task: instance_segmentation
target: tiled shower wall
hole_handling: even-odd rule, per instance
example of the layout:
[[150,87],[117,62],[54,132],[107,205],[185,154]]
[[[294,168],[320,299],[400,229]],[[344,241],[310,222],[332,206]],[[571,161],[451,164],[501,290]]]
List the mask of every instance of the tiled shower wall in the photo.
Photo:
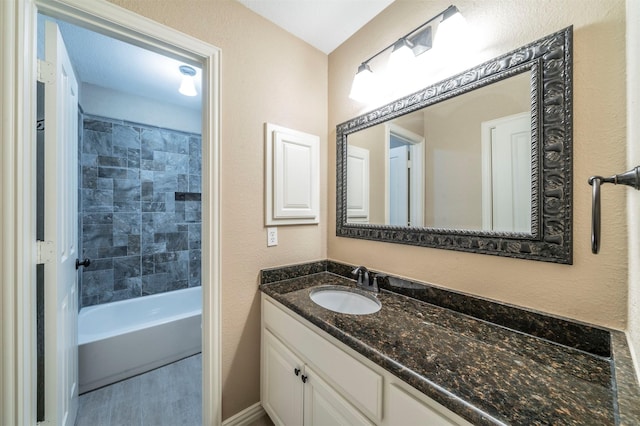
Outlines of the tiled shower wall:
[[201,285],[201,135],[187,133],[84,114],[82,121],[82,133],[80,153],[80,231],[83,256],[91,259],[91,266],[82,269],[81,304],[87,306]]

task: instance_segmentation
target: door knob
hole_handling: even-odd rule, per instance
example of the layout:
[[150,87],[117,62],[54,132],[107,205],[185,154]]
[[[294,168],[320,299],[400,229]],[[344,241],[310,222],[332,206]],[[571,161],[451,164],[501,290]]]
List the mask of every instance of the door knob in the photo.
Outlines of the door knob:
[[88,267],[89,266],[91,262],[89,258],[85,258],[82,262],[78,259],[76,259],[75,266],[76,270],[80,268],[81,266],[86,267]]

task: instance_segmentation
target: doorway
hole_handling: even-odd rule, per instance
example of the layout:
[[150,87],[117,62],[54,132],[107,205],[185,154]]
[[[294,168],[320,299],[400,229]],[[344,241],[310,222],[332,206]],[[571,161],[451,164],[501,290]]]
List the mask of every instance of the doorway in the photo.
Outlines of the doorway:
[[386,219],[385,223],[394,226],[424,226],[424,137],[395,124],[388,124],[386,128],[386,162],[385,167],[387,178],[385,179]]
[[[10,169],[20,178],[10,182],[3,181],[3,188],[10,188],[11,192],[2,191],[3,203],[16,204],[9,197],[17,193],[28,194],[31,182],[35,182],[35,108],[24,107],[36,99],[35,43],[26,42],[35,38],[35,18],[38,11],[62,20],[69,20],[91,29],[96,29],[132,43],[159,51],[193,64],[201,64],[207,89],[203,104],[203,172],[202,205],[203,311],[203,379],[204,421],[208,423],[220,423],[220,403],[219,360],[220,353],[219,328],[220,305],[219,300],[220,265],[219,224],[219,93],[219,52],[217,48],[191,38],[105,2],[86,3],[72,0],[63,5],[50,0],[35,2],[27,0],[12,6],[2,5],[2,22],[21,22],[20,26],[3,25],[3,34],[11,49],[16,51],[6,73],[2,75],[3,107],[16,111],[26,112],[7,125],[14,136],[6,139],[8,146],[17,147],[15,158],[3,160],[3,164],[16,164]],[[3,252],[3,262],[11,261],[18,266],[16,270],[6,271],[11,290],[3,292],[2,305],[16,307],[4,311],[3,317],[15,323],[15,333],[3,333],[3,360],[14,360],[3,364],[3,407],[12,407],[3,413],[3,420],[11,424],[35,424],[35,412],[30,411],[35,405],[35,367],[36,331],[29,318],[35,318],[35,280],[36,250],[22,250],[11,254]],[[16,216],[11,221],[17,229],[10,237],[10,244],[23,245],[35,240],[35,214],[20,216],[21,212],[35,211],[35,201],[28,197],[21,197],[16,206]],[[15,90],[6,90],[13,81]],[[12,300],[4,295],[16,296]]]
[[[93,390],[191,356],[199,358],[201,341],[199,321],[173,321],[158,337],[147,318],[158,317],[158,323],[170,320],[158,314],[171,304],[179,315],[194,309],[201,282],[201,163],[201,71],[196,65],[188,67],[195,75],[181,76],[181,70],[188,66],[182,62],[74,25],[38,14],[38,56],[40,68],[57,68],[56,61],[67,57],[70,70],[64,70],[55,85],[45,76],[45,111],[45,152],[54,146],[57,115],[66,109],[52,103],[56,88],[75,77],[75,96],[69,113],[60,114],[61,118],[71,114],[70,134],[63,137],[62,155],[38,171],[49,176],[44,204],[38,206],[45,223],[45,230],[56,226],[53,205],[60,205],[57,194],[79,194],[62,218],[70,223],[69,236],[57,234],[66,239],[74,239],[69,251],[78,262],[68,268],[67,280],[58,279],[62,267],[58,266],[56,275],[45,276],[38,286],[45,289],[43,299],[38,299],[38,310],[48,319],[39,322],[38,340],[39,356],[47,360],[43,371],[38,370],[38,420],[45,419],[45,407],[56,407],[58,423],[73,424],[74,412],[78,412],[77,425],[87,424],[93,417],[110,418],[112,412],[133,411],[120,407],[124,402],[139,409],[131,414],[144,420],[159,412],[168,423],[187,422],[201,425],[201,362],[182,363],[181,375],[190,375],[189,388],[182,392],[168,392],[173,375],[159,375],[166,383],[145,386],[144,393],[155,396],[142,399],[133,395],[115,403],[107,392]],[[181,81],[191,81],[195,90],[187,96],[178,91]],[[111,311],[96,329],[94,313],[97,309],[101,312]],[[127,344],[130,328],[137,328],[137,342]],[[61,350],[77,356],[51,358],[48,354]],[[71,191],[61,191],[49,185],[53,180],[63,187],[70,186]],[[96,332],[109,333],[109,339],[96,338]],[[57,295],[51,295],[51,282],[56,282]],[[73,303],[53,303],[67,296]],[[60,176],[68,175],[73,182],[63,183]],[[40,153],[38,157],[49,159],[57,155]],[[198,413],[184,413],[183,406]],[[130,318],[125,322],[118,322],[120,316]],[[69,394],[71,403],[67,404],[64,394]],[[141,423],[131,418],[125,423]],[[57,371],[68,371],[63,378]],[[77,150],[70,149],[72,139]]]

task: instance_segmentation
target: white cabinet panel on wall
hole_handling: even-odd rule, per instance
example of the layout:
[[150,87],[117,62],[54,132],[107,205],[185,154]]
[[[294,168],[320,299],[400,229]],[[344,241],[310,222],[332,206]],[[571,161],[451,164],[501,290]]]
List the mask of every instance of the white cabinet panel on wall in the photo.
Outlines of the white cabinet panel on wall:
[[369,223],[369,190],[370,180],[369,175],[370,159],[369,150],[355,146],[349,145],[347,155],[347,218],[348,222],[354,222]]
[[266,204],[265,225],[319,224],[319,194],[320,190],[319,165],[319,137],[268,123],[265,123],[266,165],[265,163]]

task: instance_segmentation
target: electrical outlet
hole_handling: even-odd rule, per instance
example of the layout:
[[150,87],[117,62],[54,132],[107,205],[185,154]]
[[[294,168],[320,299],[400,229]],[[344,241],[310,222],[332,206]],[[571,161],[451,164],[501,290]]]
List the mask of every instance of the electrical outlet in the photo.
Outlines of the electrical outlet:
[[273,246],[277,246],[278,242],[277,227],[271,227],[267,228],[267,245],[268,247]]

